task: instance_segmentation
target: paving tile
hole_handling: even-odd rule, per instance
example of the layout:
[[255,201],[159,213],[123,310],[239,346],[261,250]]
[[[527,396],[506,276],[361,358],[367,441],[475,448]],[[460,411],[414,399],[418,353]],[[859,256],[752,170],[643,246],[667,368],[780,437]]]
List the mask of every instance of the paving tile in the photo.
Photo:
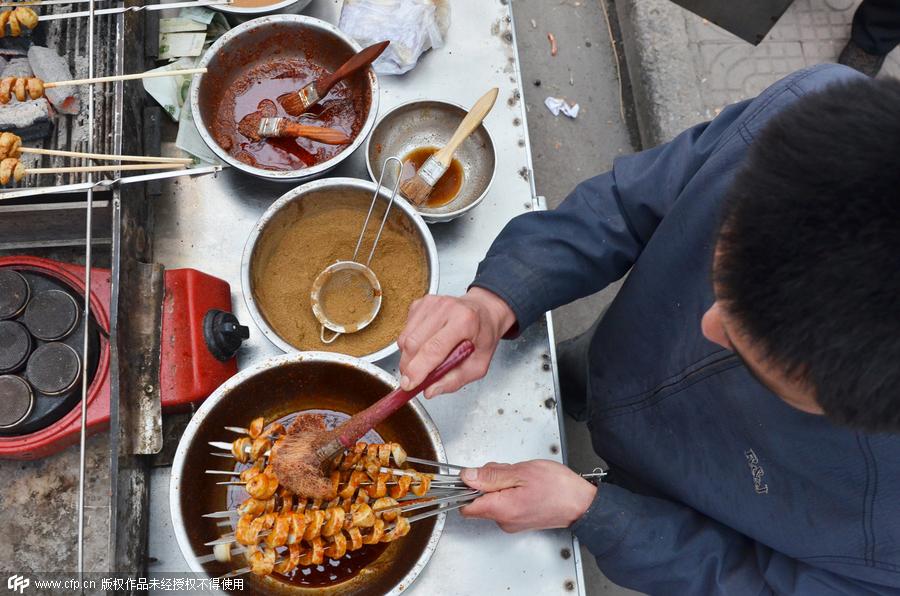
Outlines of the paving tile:
[[[712,117],[727,104],[754,96],[779,79],[801,68],[819,63],[835,61],[849,37],[853,14],[858,4],[857,0],[796,0],[760,45],[752,46],[694,14],[684,11],[685,24],[690,42],[689,52],[699,78],[701,98],[706,117]],[[900,49],[888,57],[881,75],[900,77]]]

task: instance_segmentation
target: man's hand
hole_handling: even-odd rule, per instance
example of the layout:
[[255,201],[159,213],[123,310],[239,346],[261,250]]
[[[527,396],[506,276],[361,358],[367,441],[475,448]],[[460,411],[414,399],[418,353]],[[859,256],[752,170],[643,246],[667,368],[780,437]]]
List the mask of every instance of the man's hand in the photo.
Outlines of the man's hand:
[[506,532],[569,527],[585,513],[596,496],[597,488],[564,465],[548,460],[532,460],[515,464],[504,464],[490,463],[481,468],[463,470],[462,477],[468,486],[490,493],[477,499],[460,511],[464,516],[494,520]]
[[501,338],[514,324],[515,316],[509,306],[500,297],[484,289],[473,287],[462,297],[428,295],[416,301],[411,305],[406,325],[398,340],[398,345],[402,353],[399,366],[401,374],[401,388],[408,390],[420,384],[430,372],[440,364],[461,341],[468,339],[474,343],[475,351],[468,359],[425,392],[426,398],[455,391],[470,382],[481,378],[486,374],[492,357]]

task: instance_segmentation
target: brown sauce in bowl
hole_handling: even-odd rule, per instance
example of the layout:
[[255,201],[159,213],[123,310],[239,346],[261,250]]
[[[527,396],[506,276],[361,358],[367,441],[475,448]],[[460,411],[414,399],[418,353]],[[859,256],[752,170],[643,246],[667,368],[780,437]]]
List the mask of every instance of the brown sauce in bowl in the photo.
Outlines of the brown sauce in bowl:
[[[457,158],[453,157],[447,170],[436,183],[423,206],[431,208],[442,207],[455,199],[462,187],[465,177],[463,166]],[[431,156],[439,150],[437,147],[420,147],[413,150],[403,158],[403,165],[400,176],[401,183],[415,176],[417,172],[427,160]]]
[[324,126],[340,130],[354,139],[364,124],[368,109],[366,98],[357,97],[346,80],[338,83],[325,98],[300,117],[290,117],[277,100],[282,95],[296,92],[308,84],[328,74],[326,69],[306,57],[292,56],[263,62],[248,69],[232,83],[225,88],[210,127],[213,138],[224,150],[237,159],[252,166],[269,170],[293,171],[313,166],[328,160],[345,150],[348,145],[329,145],[301,137],[272,138],[254,141],[239,133],[238,124],[244,117],[258,110],[262,101],[267,100],[274,102],[277,117],[285,117],[305,125]]

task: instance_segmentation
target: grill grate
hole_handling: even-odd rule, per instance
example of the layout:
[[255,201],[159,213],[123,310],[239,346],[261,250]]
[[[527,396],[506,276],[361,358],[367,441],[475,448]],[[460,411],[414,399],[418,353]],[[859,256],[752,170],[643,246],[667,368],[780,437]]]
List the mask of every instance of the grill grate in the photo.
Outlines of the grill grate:
[[[49,47],[66,57],[73,78],[86,78],[88,74],[88,18],[79,18],[42,21],[32,33],[31,42]],[[87,104],[88,86],[69,87],[80,96],[81,110],[77,115],[56,114],[50,135],[42,143],[43,148],[87,152],[88,145]],[[115,83],[95,84],[95,112],[94,151],[100,153],[114,153]],[[116,22],[118,14],[95,16],[95,34],[97,40],[109,40],[108,43],[97,43],[95,47],[95,76],[106,76],[120,74],[116,59]],[[87,181],[87,174],[83,173],[29,175],[18,184],[19,188],[62,185]],[[91,165],[89,160],[78,158],[23,154],[21,160],[25,168],[36,168]],[[21,39],[3,38],[0,53],[7,57],[24,56],[30,44]],[[58,6],[39,8],[42,14],[48,11],[59,12],[72,12],[84,9],[78,5]],[[80,200],[82,195],[74,194],[62,200]],[[36,141],[25,142],[33,146]]]

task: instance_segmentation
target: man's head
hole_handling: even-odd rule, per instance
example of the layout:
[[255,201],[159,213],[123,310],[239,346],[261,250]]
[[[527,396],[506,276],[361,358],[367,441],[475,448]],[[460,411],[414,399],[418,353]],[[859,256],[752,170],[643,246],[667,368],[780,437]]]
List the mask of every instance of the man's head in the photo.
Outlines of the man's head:
[[737,352],[758,379],[792,406],[811,413],[822,413],[838,423],[869,431],[900,432],[900,81],[857,80],[802,98],[772,119],[752,144],[746,161],[729,190],[714,258],[713,279],[716,302],[703,318],[703,333],[711,340]]

